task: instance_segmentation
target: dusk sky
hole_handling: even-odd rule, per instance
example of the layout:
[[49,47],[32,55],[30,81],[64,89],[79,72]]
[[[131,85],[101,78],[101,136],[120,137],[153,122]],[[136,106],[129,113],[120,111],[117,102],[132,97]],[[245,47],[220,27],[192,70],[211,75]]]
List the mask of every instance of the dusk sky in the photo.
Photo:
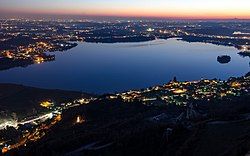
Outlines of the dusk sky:
[[246,18],[250,19],[250,0],[0,0],[0,13],[9,14],[18,14],[22,13],[27,14],[59,14],[78,15],[111,16],[124,16],[147,17],[160,17],[183,18]]

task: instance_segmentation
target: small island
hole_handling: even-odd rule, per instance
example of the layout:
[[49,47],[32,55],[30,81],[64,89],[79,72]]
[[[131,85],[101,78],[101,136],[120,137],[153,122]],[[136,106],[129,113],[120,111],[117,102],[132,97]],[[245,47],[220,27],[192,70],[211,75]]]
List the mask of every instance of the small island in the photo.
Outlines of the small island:
[[227,55],[222,55],[217,57],[217,61],[222,64],[225,64],[230,62],[231,61],[231,57]]

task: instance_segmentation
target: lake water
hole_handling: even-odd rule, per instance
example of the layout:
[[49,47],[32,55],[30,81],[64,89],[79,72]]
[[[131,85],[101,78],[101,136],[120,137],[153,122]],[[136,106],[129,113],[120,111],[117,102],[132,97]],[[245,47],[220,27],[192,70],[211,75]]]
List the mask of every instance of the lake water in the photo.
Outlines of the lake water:
[[[166,40],[157,40],[148,42],[136,43],[117,43],[113,44],[81,43],[76,47],[64,52],[56,52],[56,61],[39,64],[31,65],[25,68],[19,67],[4,71],[0,71],[0,83],[14,83],[37,87],[57,89],[74,90],[100,94],[110,92],[118,92],[133,89],[138,89],[165,83],[172,79],[175,75],[178,80],[184,81],[187,80],[198,80],[202,78],[207,78],[211,79],[215,78],[222,79],[226,79],[232,76],[242,76],[249,72],[249,58],[243,58],[237,54],[238,50],[232,47],[228,47],[202,43],[190,43],[173,39]],[[227,64],[221,64],[217,62],[217,55],[231,55],[231,62]]]

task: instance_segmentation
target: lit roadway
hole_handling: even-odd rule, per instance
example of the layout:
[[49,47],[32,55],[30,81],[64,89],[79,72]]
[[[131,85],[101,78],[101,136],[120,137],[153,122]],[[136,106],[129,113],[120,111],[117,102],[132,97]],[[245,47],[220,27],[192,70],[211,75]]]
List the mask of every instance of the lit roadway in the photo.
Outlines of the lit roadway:
[[7,121],[1,124],[0,125],[0,130],[3,129],[4,129],[9,126],[10,127],[12,127],[17,128],[20,123],[22,125],[32,123],[39,120],[45,120],[50,118],[50,120],[53,116],[53,113],[52,112],[47,114],[46,114],[33,119],[28,120],[19,122],[13,120]]

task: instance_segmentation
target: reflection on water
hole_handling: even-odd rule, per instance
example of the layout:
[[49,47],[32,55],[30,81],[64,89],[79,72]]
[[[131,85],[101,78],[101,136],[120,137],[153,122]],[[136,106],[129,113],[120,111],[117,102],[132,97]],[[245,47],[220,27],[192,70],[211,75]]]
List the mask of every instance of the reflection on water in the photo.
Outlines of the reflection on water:
[[137,43],[138,44],[134,43],[121,45],[117,45],[116,48],[122,48],[120,47],[125,48],[132,48],[139,47],[154,46],[164,44],[166,43],[165,40],[158,40],[154,42],[147,42],[149,41],[145,42]]
[[[113,44],[81,43],[76,47],[65,52],[61,53],[57,52],[55,61],[32,65],[25,68],[16,68],[0,72],[0,82],[15,83],[44,88],[54,88],[72,90],[76,90],[95,93],[117,92],[137,88],[143,88],[167,82],[176,76],[178,80],[196,80],[202,78],[213,78],[226,79],[232,76],[241,76],[249,72],[249,58],[239,56],[235,48],[202,43],[189,43],[172,39],[167,40],[157,40],[148,42],[136,43],[117,43]],[[231,57],[231,61],[227,64],[221,64],[216,60],[219,55],[227,55]]]

